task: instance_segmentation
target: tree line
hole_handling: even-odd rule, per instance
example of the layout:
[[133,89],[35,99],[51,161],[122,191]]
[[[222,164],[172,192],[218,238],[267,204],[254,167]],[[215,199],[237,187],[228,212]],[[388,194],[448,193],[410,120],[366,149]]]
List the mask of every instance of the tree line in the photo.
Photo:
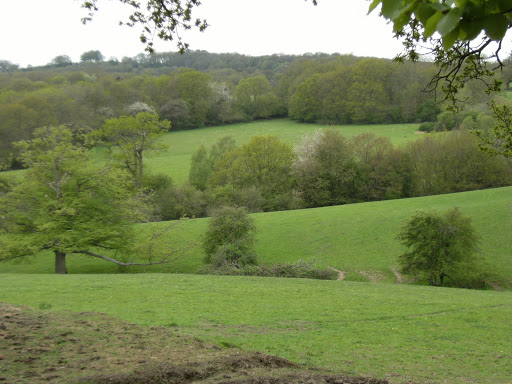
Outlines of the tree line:
[[450,193],[504,186],[512,184],[512,164],[507,158],[482,153],[475,144],[475,137],[466,131],[461,130],[426,136],[397,148],[393,146],[388,138],[378,137],[371,133],[362,134],[349,139],[334,130],[319,130],[304,136],[294,147],[287,145],[274,136],[255,136],[246,144],[238,146],[231,137],[224,137],[210,147],[200,146],[192,157],[188,184],[173,186],[171,181],[153,180],[151,185],[154,220],[169,220],[184,217],[204,217],[219,207],[228,205],[244,207],[250,212],[272,211],[326,206]]
[[[254,58],[236,54],[210,54],[202,51],[188,52],[182,56],[171,54],[142,55],[126,65],[112,60],[105,62],[100,51],[84,52],[81,64],[66,66],[51,65],[45,68],[31,68],[22,70],[4,60],[0,70],[0,164],[5,168],[15,169],[23,165],[17,160],[13,142],[32,138],[36,127],[65,124],[87,131],[97,131],[107,119],[126,115],[131,105],[141,102],[151,106],[161,118],[171,121],[174,130],[226,124],[257,119],[288,116],[299,121],[334,124],[349,123],[390,123],[435,122],[441,110],[431,95],[420,92],[432,74],[433,65],[426,63],[400,65],[384,59],[360,58],[350,55],[327,55],[319,54],[300,56],[274,55]],[[478,85],[469,84],[465,89],[475,108],[488,101]],[[132,71],[134,63],[144,68],[137,72]],[[202,69],[186,68],[181,65]]]

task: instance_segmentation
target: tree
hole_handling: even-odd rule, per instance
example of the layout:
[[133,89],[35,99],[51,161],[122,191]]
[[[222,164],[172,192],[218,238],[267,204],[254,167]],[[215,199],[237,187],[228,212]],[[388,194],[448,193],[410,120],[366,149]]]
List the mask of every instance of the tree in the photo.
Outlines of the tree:
[[[166,41],[172,41],[177,38],[177,46],[182,53],[187,49],[189,45],[183,42],[179,36],[179,30],[188,30],[193,26],[197,27],[200,31],[204,31],[208,25],[206,20],[197,19],[192,21],[192,12],[193,8],[201,4],[199,0],[189,0],[185,1],[177,0],[149,0],[142,7],[140,1],[136,0],[118,0],[122,3],[134,8],[134,12],[128,17],[128,21],[123,24],[133,27],[139,23],[142,27],[142,31],[140,37],[141,42],[146,45],[146,51],[150,53],[154,52],[152,37],[154,36]],[[81,20],[84,23],[91,21],[95,12],[98,11],[98,0],[82,1],[82,7],[89,10],[89,14]]]
[[71,58],[67,55],[59,55],[52,59],[52,60],[49,64],[54,66],[59,67],[69,66],[73,64]]
[[91,51],[84,52],[80,57],[81,62],[94,62],[96,63],[103,62],[104,58],[103,54],[98,50],[89,50]]
[[240,80],[236,88],[235,93],[236,103],[239,109],[247,116],[252,119],[259,118],[267,118],[277,113],[279,101],[276,96],[272,93],[271,86],[268,80],[264,75],[253,77],[251,77]]
[[307,207],[314,207],[344,204],[354,202],[357,190],[357,166],[354,158],[353,147],[345,137],[333,130],[318,131],[314,133],[305,135],[299,144],[294,147],[296,158],[293,165],[296,187]]
[[19,65],[11,63],[10,61],[4,60],[0,60],[0,73],[10,73],[14,72],[19,69]]
[[[383,17],[393,22],[395,35],[403,40],[405,52],[397,58],[417,61],[423,53],[434,54],[434,60],[440,70],[430,83],[434,90],[441,82],[448,99],[455,102],[459,91],[468,80],[475,79],[481,79],[485,81],[488,76],[492,77],[493,73],[488,68],[489,57],[486,50],[495,43],[495,50],[491,58],[497,59],[498,67],[502,65],[499,55],[503,38],[510,27],[511,14],[509,2],[500,0],[445,1],[438,0],[374,0],[370,6],[370,12],[381,4],[381,13]],[[490,90],[495,90],[499,88],[499,81],[495,80],[488,84]],[[427,52],[422,52],[420,48],[426,44],[428,48]]]
[[189,175],[189,181],[191,185],[200,190],[204,191],[207,187],[208,182],[218,161],[228,152],[234,150],[236,147],[236,141],[230,136],[224,136],[211,146],[210,150],[208,152],[205,146],[201,145],[192,156]]
[[[381,13],[383,17],[393,22],[395,35],[403,40],[405,51],[396,58],[402,62],[405,58],[416,62],[423,53],[433,56],[438,71],[427,86],[428,90],[434,91],[440,88],[444,94],[444,100],[450,100],[452,110],[458,110],[460,102],[466,99],[460,97],[460,92],[466,84],[475,79],[480,80],[485,83],[487,94],[501,90],[501,81],[495,77],[496,70],[504,66],[500,56],[503,39],[512,25],[512,5],[509,1],[497,0],[446,1],[442,0],[374,0],[369,8],[370,12],[382,4]],[[510,146],[512,135],[509,123],[512,119],[512,110],[498,107],[492,102],[491,109],[497,121],[495,129],[495,142],[483,140],[482,147],[491,153],[503,155],[507,157],[511,156]],[[423,46],[429,47],[425,52],[420,51]],[[491,48],[494,52],[489,55]]]
[[[133,195],[133,187],[127,174],[117,168],[107,167],[99,168],[92,162],[86,149],[73,143],[73,133],[65,126],[39,128],[35,131],[33,140],[20,142],[21,158],[28,169],[24,174],[24,179],[2,196],[0,202],[0,260],[7,260],[29,256],[38,256],[44,249],[55,254],[55,273],[67,273],[66,257],[71,254],[83,254],[126,266],[159,264],[169,262],[172,252],[158,256],[154,255],[156,236],[148,240],[147,262],[134,262],[134,256],[144,258],[137,248],[139,242],[133,223],[143,219],[143,203]],[[108,252],[108,257],[99,253]]]
[[167,120],[159,121],[157,115],[149,112],[145,112],[132,116],[123,116],[116,118],[106,120],[103,126],[95,135],[105,145],[109,148],[118,147],[118,152],[114,153],[114,157],[124,165],[132,175],[136,185],[141,186],[144,175],[143,161],[145,152],[160,150],[164,148],[157,140],[170,128],[170,124]]
[[456,273],[461,264],[471,259],[477,248],[478,238],[471,223],[471,219],[463,215],[457,207],[442,213],[435,211],[426,212],[422,211],[416,213],[402,228],[397,238],[404,246],[408,247],[409,251],[399,256],[399,261],[403,273],[418,275],[426,279],[433,286],[443,286],[446,277],[450,277],[452,273]]
[[189,175],[189,181],[192,186],[198,189],[203,191],[206,189],[208,180],[211,175],[213,169],[213,165],[210,160],[205,146],[201,145],[196,152],[192,155],[190,168]]
[[227,264],[237,266],[242,266],[248,264],[256,264],[256,256],[253,250],[255,242],[255,234],[256,229],[253,218],[248,215],[245,208],[238,208],[226,206],[220,208],[213,213],[208,225],[208,227],[203,239],[202,245],[206,255],[205,262],[214,264],[214,266],[219,267]]
[[266,210],[270,211],[282,209],[286,209],[291,198],[291,188],[293,180],[291,173],[293,154],[291,147],[280,141],[276,136],[254,136],[249,143],[227,153],[215,164],[213,173],[210,180],[211,186],[230,186],[234,189],[240,189],[257,188],[266,201]]

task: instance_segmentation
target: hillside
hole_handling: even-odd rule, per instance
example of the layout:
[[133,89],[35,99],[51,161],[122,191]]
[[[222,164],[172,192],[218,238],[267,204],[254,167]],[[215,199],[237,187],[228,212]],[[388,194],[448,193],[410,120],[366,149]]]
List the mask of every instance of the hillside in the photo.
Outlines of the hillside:
[[[305,133],[328,128],[338,131],[348,138],[364,133],[373,132],[376,136],[389,138],[395,146],[419,138],[419,135],[414,133],[418,130],[418,124],[359,125],[342,125],[330,126],[295,122],[289,119],[274,119],[204,128],[180,131],[172,131],[163,136],[160,142],[164,145],[166,149],[150,156],[146,163],[150,172],[156,174],[164,174],[170,176],[177,185],[181,184],[188,180],[191,156],[202,145],[209,147],[223,137],[232,136],[239,146],[248,142],[250,138],[257,135],[274,135],[287,144],[292,145],[297,144]],[[99,160],[105,156],[103,148],[95,148],[93,155]]]
[[[146,327],[140,333],[151,337],[145,345],[140,345],[146,338],[133,339],[134,326],[124,327],[119,341],[119,325],[113,323],[110,337],[114,343],[105,345],[106,335],[98,329],[89,339],[98,343],[96,351],[86,348],[77,360],[72,351],[80,352],[75,343],[85,333],[75,322],[58,322],[59,332],[53,332],[60,350],[69,351],[60,362],[56,374],[66,367],[99,367],[95,357],[110,352],[105,362],[115,365],[116,359],[123,357],[116,354],[115,345],[126,345],[141,364],[149,355],[141,356],[137,349],[142,347],[148,352],[159,345],[165,344],[169,333],[176,338],[175,349],[188,347],[182,343],[191,337],[213,341],[224,350],[225,362],[240,349],[276,355],[306,367],[317,366],[343,375],[354,375],[386,379],[392,384],[456,384],[471,383],[486,384],[507,383],[512,375],[510,319],[512,315],[512,295],[508,292],[497,292],[398,285],[295,279],[157,274],[119,275],[72,275],[64,276],[42,275],[0,275],[0,301],[40,308],[43,312],[40,317],[54,316],[63,311],[70,311],[73,318],[86,324],[93,319],[89,311],[101,312]],[[31,372],[39,366],[37,359],[28,359],[45,348],[39,346],[23,356],[26,361],[33,361]],[[1,333],[14,331],[8,322],[1,320],[9,327]],[[205,349],[203,353],[206,359],[214,352]],[[245,371],[251,372],[253,367],[248,362]],[[152,327],[165,326],[168,331]],[[195,367],[202,370],[200,360]],[[46,345],[50,340],[40,340]]]
[[[302,261],[315,261],[318,267],[330,266],[346,272],[346,279],[360,281],[375,281],[396,282],[396,277],[392,270],[397,267],[396,258],[403,250],[395,238],[405,220],[418,210],[425,209],[445,210],[458,205],[464,214],[470,216],[481,239],[480,246],[482,256],[496,275],[493,281],[501,287],[510,287],[512,272],[512,244],[509,239],[512,226],[512,187],[494,189],[425,197],[338,206],[301,210],[254,214],[258,231],[257,236],[259,241],[256,248],[260,264],[271,265],[278,263]],[[186,256],[169,265],[129,269],[124,272],[133,271],[195,273],[202,267],[203,252],[197,244]],[[115,273],[120,271],[118,267],[110,263],[96,260],[73,254],[69,259],[68,269],[69,273]],[[51,254],[22,264],[0,263],[0,272],[19,273],[53,273],[53,259]],[[185,220],[181,230],[174,233],[175,238],[171,239],[171,247],[191,241],[199,242],[206,228],[208,219]],[[141,224],[145,230],[154,225],[160,227],[167,223]]]

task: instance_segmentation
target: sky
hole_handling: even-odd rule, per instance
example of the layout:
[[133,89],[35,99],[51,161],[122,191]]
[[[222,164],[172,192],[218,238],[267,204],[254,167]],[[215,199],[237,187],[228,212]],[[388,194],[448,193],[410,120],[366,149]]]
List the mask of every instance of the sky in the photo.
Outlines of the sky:
[[[336,53],[391,58],[401,51],[401,43],[393,38],[392,26],[379,16],[377,10],[367,16],[368,0],[319,0],[316,7],[308,0],[202,0],[203,4],[193,12],[193,17],[206,18],[210,27],[203,33],[188,31],[182,34],[182,39],[190,44],[190,49],[221,53],[238,53],[255,56],[273,54]],[[22,67],[44,65],[59,55],[69,55],[74,62],[78,62],[82,53],[91,50],[99,50],[107,58],[115,57],[121,60],[124,56],[131,57],[144,52],[144,45],[139,41],[140,27],[131,28],[117,25],[119,21],[125,20],[130,8],[116,0],[98,0],[99,10],[90,24],[82,25],[81,18],[87,15],[87,11],[81,8],[81,0],[0,0],[0,60],[7,60]],[[154,42],[157,52],[177,51],[175,42]]]

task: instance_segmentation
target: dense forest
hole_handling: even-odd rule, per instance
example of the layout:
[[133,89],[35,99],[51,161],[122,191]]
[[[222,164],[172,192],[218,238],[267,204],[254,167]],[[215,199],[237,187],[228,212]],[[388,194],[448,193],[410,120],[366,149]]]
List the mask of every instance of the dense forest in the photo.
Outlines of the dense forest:
[[463,123],[469,128],[490,126],[491,122],[485,114],[485,103],[489,101],[480,83],[468,83],[464,90],[469,110],[462,114],[442,113],[442,105],[438,104],[434,95],[422,91],[436,69],[431,63],[399,64],[390,60],[334,54],[276,55],[254,57],[237,54],[213,54],[203,51],[189,51],[182,55],[177,53],[141,54],[132,58],[125,57],[120,61],[115,58],[105,59],[100,51],[89,51],[82,54],[80,63],[73,63],[69,57],[64,55],[54,58],[47,66],[22,68],[0,59],[0,163],[3,169],[14,169],[21,166],[16,157],[13,142],[31,138],[36,127],[65,124],[79,131],[93,131],[99,129],[107,119],[129,114],[143,104],[156,111],[160,118],[171,121],[173,130],[225,124],[256,119],[288,116],[298,121],[334,124],[407,123],[426,123],[421,127],[426,130],[450,130]]

